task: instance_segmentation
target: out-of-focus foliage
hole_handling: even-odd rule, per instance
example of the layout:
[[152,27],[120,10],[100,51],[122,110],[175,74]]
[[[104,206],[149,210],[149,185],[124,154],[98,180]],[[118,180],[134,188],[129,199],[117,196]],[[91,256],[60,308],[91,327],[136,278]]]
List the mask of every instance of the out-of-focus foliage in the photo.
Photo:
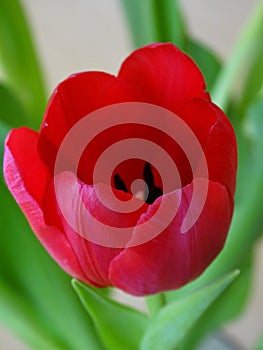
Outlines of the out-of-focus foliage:
[[31,37],[31,33],[21,6],[18,0],[0,0],[0,67],[1,75],[5,83],[10,89],[23,107],[25,112],[25,116],[27,119],[27,125],[33,127],[38,128],[43,115],[46,102],[46,97],[42,74],[38,60]]
[[234,271],[218,280],[193,292],[186,295],[181,298],[174,301],[162,308],[150,321],[143,338],[141,346],[141,350],[155,350],[162,349],[171,350],[179,348],[181,349],[181,343],[184,338],[189,338],[188,333],[197,321],[205,311],[228,286],[237,277],[238,271]]
[[101,293],[101,290],[87,286],[73,279],[73,286],[77,293],[83,305],[92,319],[96,329],[106,349],[113,350],[121,350],[125,349],[130,350],[136,350],[139,348],[139,344],[145,330],[148,321],[146,315],[136,310],[120,304],[112,300]]
[[[263,99],[262,95],[263,79],[263,48],[262,43],[263,21],[263,1],[259,2],[258,6],[243,32],[232,55],[225,65],[207,48],[191,37],[178,0],[121,0],[126,13],[136,47],[158,41],[171,41],[191,56],[197,63],[205,76],[208,88],[212,90],[214,100],[227,110],[237,133],[239,152],[239,163],[235,212],[228,240],[225,248],[218,258],[199,279],[177,291],[155,296],[149,301],[152,311],[149,324],[146,316],[112,301],[104,294],[74,281],[73,285],[87,311],[83,308],[70,284],[70,279],[51,259],[37,241],[22,214],[9,193],[1,173],[0,182],[0,319],[34,349],[70,350],[95,349],[137,349],[142,338],[141,349],[172,348],[181,342],[180,349],[193,350],[203,335],[240,314],[249,295],[253,262],[253,246],[263,231],[262,207],[263,203]],[[0,0],[0,105],[0,161],[2,165],[4,139],[11,128],[23,125],[38,128],[43,115],[46,99],[43,76],[24,13],[18,0]],[[233,87],[239,73],[246,71],[239,95],[233,94]],[[237,267],[241,270],[240,276],[227,288],[234,278],[233,274],[221,277]],[[255,350],[263,350],[262,338]]]

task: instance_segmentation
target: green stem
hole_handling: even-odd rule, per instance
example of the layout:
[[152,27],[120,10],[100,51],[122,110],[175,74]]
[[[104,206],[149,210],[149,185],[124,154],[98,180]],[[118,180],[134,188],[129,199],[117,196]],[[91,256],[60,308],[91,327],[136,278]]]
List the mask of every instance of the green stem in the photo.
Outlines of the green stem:
[[185,50],[186,42],[186,27],[183,14],[182,15],[181,7],[178,0],[152,0],[153,12],[155,19],[155,25],[157,29],[158,37],[158,41],[165,42],[172,42],[176,45],[183,50]]
[[245,65],[249,57],[254,44],[262,40],[263,20],[263,1],[260,1],[254,10],[252,15],[241,33],[240,37],[228,61],[225,65],[218,77],[212,92],[212,97],[213,101],[223,109],[226,108],[228,102],[230,97],[230,92],[235,82],[237,75]]
[[164,294],[162,293],[154,295],[153,295],[146,297],[146,301],[148,308],[150,316],[154,316],[166,303],[166,299]]
[[123,6],[123,8],[126,14],[135,46],[138,47],[154,42],[172,42],[182,49],[185,49],[186,43],[186,27],[183,14],[182,15],[181,7],[178,0],[120,0]]
[[157,27],[155,21],[154,9],[153,7],[152,0],[132,0],[134,1],[126,0],[120,0],[128,22],[134,46],[137,48],[158,40]]

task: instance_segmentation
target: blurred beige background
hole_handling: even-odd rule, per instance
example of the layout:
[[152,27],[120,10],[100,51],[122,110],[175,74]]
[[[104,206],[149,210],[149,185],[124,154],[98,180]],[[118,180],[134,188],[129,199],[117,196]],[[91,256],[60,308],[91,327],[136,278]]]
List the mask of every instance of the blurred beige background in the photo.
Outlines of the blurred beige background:
[[[118,0],[22,0],[33,28],[40,56],[46,73],[48,86],[50,91],[62,80],[71,73],[84,70],[102,70],[115,73],[123,60],[132,50],[132,46],[122,9]],[[181,0],[193,35],[207,44],[226,59],[229,55],[241,28],[257,1],[253,0]],[[240,319],[225,327],[227,333],[231,335],[248,350],[252,349],[260,333],[263,333],[263,305],[262,301],[263,283],[263,241],[261,241],[256,250],[257,267],[254,275],[253,290],[250,301],[244,313]],[[5,328],[0,327],[0,350],[24,350],[29,349],[10,334]]]

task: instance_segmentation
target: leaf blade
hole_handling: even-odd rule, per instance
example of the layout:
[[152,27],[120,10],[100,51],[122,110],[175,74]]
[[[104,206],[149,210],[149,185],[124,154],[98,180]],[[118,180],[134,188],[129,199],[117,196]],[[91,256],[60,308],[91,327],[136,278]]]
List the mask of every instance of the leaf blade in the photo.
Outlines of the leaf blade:
[[221,63],[218,57],[211,51],[203,45],[195,40],[188,39],[187,44],[186,53],[192,57],[199,67],[204,75],[208,91],[212,88],[220,71],[221,67]]
[[182,49],[185,48],[187,32],[185,20],[178,0],[147,0],[139,1],[121,0],[122,5],[127,17],[134,44],[136,48],[155,42],[172,42]]
[[31,36],[30,30],[22,8],[18,0],[0,0],[0,65],[2,72],[3,78],[6,83],[12,90],[19,99],[26,111],[29,117],[29,125],[33,127],[38,127],[41,119],[36,119],[42,117],[46,102],[46,97],[42,74]]
[[230,273],[219,280],[183,298],[168,305],[164,308],[154,317],[152,319],[146,331],[141,344],[141,350],[157,350],[162,348],[168,350],[172,350],[178,346],[188,331],[212,302],[217,298],[238,275],[238,270]]
[[72,283],[75,290],[85,308],[92,318],[98,333],[99,333],[107,349],[114,350],[120,350],[124,349],[131,350],[137,350],[139,342],[141,338],[147,322],[147,316],[121,304],[119,304],[111,300],[93,288],[87,286],[76,280],[73,280]]

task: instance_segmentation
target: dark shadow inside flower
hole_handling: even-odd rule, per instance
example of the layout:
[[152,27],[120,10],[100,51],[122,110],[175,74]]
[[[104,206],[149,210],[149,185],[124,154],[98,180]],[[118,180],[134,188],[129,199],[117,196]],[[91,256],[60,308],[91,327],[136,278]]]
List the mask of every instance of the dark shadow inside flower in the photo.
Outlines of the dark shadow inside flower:
[[[147,162],[144,167],[143,173],[143,177],[145,184],[146,188],[139,192],[143,192],[142,193],[142,198],[146,203],[151,204],[159,197],[163,195],[163,189],[155,185],[154,176],[153,174],[151,165]],[[114,187],[118,190],[119,190],[123,191],[127,193],[129,192],[126,186],[124,181],[122,179],[118,174],[114,174]],[[140,198],[140,193],[136,196]]]
[[149,163],[146,163],[143,174],[144,180],[146,183],[148,187],[148,193],[147,197],[145,201],[149,204],[151,204],[159,197],[163,194],[163,190],[159,187],[155,185],[154,177],[153,174],[151,166]]
[[[161,131],[151,127],[143,125],[128,124],[112,127],[96,135],[87,146],[82,155],[78,167],[78,178],[85,183],[89,185],[93,185],[99,183],[107,184],[120,191],[131,194],[149,204],[151,204],[159,197],[166,193],[173,191],[191,183],[193,176],[191,167],[185,154],[179,145],[172,138]],[[131,140],[140,139],[144,139],[147,134],[147,141],[158,146],[160,150],[156,150],[142,151],[146,156],[136,158],[132,156],[122,157],[126,152],[130,154],[138,154],[142,150],[138,150],[137,142]],[[116,152],[104,158],[103,162],[97,176],[94,176],[94,170],[100,160],[100,157],[113,145],[119,144],[119,147]],[[162,166],[164,156],[169,155],[173,165],[172,167]],[[171,178],[169,188],[163,188],[163,182],[164,174]],[[141,184],[144,183],[145,188],[141,185],[141,188],[133,189],[133,185],[138,179]],[[132,146],[127,147],[123,146],[123,142],[129,141],[133,142]],[[74,155],[74,145],[71,146],[72,159]],[[177,168],[178,172],[178,177],[171,169]],[[105,174],[111,174],[110,180]],[[115,160],[122,156],[121,161]],[[70,170],[69,168],[64,170]]]

